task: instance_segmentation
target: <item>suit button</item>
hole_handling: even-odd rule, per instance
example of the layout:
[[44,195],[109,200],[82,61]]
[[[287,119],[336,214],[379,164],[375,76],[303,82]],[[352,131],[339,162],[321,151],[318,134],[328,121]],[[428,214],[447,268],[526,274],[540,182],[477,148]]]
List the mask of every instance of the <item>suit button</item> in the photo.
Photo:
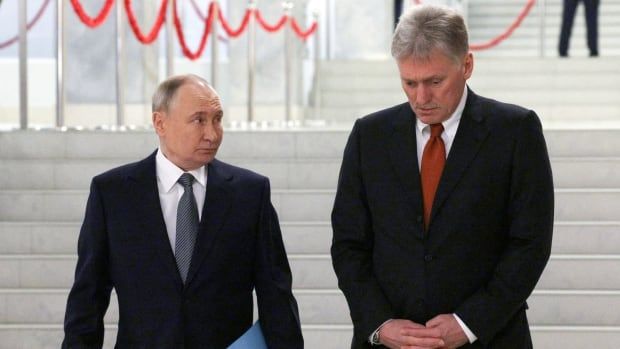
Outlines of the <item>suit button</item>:
[[418,223],[422,223],[423,219],[424,218],[420,215],[419,214],[416,218],[416,219]]
[[433,256],[431,255],[425,255],[424,258],[425,261],[428,262],[432,261],[433,260]]

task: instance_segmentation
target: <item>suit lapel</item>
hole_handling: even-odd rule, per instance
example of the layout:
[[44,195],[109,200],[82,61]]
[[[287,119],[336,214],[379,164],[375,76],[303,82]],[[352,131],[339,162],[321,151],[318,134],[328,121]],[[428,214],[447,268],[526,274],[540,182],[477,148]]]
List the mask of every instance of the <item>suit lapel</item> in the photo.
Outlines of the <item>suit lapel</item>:
[[206,193],[197,239],[187,279],[186,284],[190,283],[199,269],[204,259],[208,254],[214,243],[221,227],[224,222],[232,204],[233,192],[231,185],[232,175],[226,172],[219,160],[213,160],[208,166],[208,175]]
[[431,228],[432,226],[433,218],[441,208],[475,157],[489,132],[484,121],[484,111],[480,104],[479,98],[470,90],[468,90],[468,98],[452,145],[446,163],[435,197],[431,217]]
[[[422,210],[422,196],[420,188],[420,176],[417,155],[417,151],[415,127],[415,117],[411,109],[408,104],[404,104],[398,115],[397,114],[392,125],[392,132],[389,143],[389,152],[392,165],[404,188],[404,190],[410,202],[414,208],[413,214],[421,214]],[[423,238],[423,231],[420,229],[418,237]]]
[[131,186],[139,213],[138,217],[140,225],[144,228],[144,233],[147,237],[146,241],[153,244],[155,250],[160,257],[158,260],[164,264],[164,268],[173,279],[175,284],[180,290],[182,287],[182,281],[178,271],[175,258],[171,247],[162,213],[158,192],[155,159],[156,151],[147,158],[136,165],[136,171],[128,176],[128,180],[134,182]]

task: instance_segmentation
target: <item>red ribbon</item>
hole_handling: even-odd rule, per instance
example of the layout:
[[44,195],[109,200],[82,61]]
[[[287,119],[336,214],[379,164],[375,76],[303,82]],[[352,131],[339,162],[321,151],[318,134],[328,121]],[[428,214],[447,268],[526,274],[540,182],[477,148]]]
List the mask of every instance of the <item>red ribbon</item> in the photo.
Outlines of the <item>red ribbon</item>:
[[109,14],[112,7],[114,3],[114,0],[106,0],[101,10],[97,16],[91,17],[87,14],[85,12],[82,6],[78,0],[70,0],[75,12],[79,18],[83,23],[89,27],[94,28],[102,24],[106,19]]
[[163,0],[160,7],[157,17],[153,26],[147,35],[143,34],[137,22],[135,15],[131,6],[131,0],[125,0],[124,3],[130,26],[134,34],[139,41],[144,44],[150,44],[156,39],[163,24],[165,22],[167,5],[168,5],[168,0]]

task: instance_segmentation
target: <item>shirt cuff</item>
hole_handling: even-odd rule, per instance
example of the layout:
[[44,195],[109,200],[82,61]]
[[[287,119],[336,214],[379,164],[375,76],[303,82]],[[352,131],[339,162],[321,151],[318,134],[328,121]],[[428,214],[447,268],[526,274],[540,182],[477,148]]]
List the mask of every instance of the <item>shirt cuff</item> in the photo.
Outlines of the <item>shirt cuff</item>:
[[372,332],[368,338],[368,342],[372,344],[370,345],[375,345],[380,343],[373,343],[373,341],[372,339],[374,336],[384,325],[393,320],[394,319],[389,319],[383,323],[373,332]]
[[455,312],[453,315],[460,326],[466,335],[469,341],[469,343],[474,343],[477,339],[477,337],[467,326],[459,317]]

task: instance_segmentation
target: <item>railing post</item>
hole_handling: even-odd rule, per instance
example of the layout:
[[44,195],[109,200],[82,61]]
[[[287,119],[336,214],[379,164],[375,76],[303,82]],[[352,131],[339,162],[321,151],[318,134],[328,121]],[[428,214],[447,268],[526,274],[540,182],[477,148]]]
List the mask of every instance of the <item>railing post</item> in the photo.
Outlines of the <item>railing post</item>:
[[214,10],[212,22],[211,33],[211,37],[212,41],[211,43],[212,47],[211,77],[211,84],[213,88],[217,90],[217,81],[218,83],[217,74],[217,67],[219,58],[218,45],[219,47],[218,36],[218,16],[220,9],[218,0],[214,0]]
[[248,114],[248,122],[254,121],[254,94],[255,72],[255,46],[256,34],[255,13],[252,11],[255,11],[257,7],[256,5],[256,1],[250,0],[248,7],[252,12],[250,16],[248,27],[248,98],[247,104]]
[[18,1],[18,13],[19,53],[19,84],[20,116],[20,129],[24,130],[28,128],[28,66],[27,43],[27,1]]
[[539,35],[540,35],[539,42],[539,55],[541,58],[545,56],[546,38],[546,0],[538,0],[539,12],[539,18],[540,22]]
[[335,9],[334,0],[326,0],[326,4],[325,25],[326,29],[325,33],[326,39],[325,37],[326,47],[326,59],[330,61],[333,57],[332,49],[333,45],[332,41],[334,40],[333,34],[334,30],[333,25],[334,27],[334,15]]
[[116,51],[116,90],[116,125],[120,126],[124,124],[124,107],[125,103],[124,92],[124,76],[125,72],[124,59],[124,39],[122,10],[123,6],[121,1],[117,1],[115,5],[116,7]]
[[[321,100],[321,40],[319,27],[315,32],[314,37],[314,99],[314,119],[317,120],[320,118]],[[318,24],[319,18],[318,12],[313,13],[314,19]]]
[[291,82],[292,58],[291,27],[290,26],[292,20],[293,4],[290,0],[283,3],[284,15],[287,16],[287,22],[284,28],[284,61],[285,93],[285,122],[291,121],[292,97],[292,90],[291,92],[292,84]]
[[177,3],[173,0],[169,0],[166,18],[166,77],[171,77],[174,73],[174,55],[173,32],[174,28],[173,19],[173,7]]
[[56,120],[55,127],[61,127],[65,126],[65,95],[64,76],[65,54],[64,45],[65,41],[64,30],[64,0],[56,0],[56,58]]

